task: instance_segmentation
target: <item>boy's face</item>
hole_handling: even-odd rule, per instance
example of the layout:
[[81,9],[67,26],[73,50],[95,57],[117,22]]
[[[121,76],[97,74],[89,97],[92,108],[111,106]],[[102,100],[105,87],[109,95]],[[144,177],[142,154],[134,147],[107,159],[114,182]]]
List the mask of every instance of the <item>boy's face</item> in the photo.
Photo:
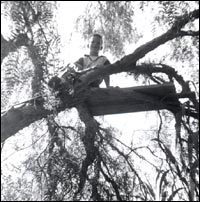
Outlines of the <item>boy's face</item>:
[[97,53],[97,56],[102,47],[102,39],[101,38],[97,36],[93,36],[93,37],[90,43],[90,53],[96,55]]

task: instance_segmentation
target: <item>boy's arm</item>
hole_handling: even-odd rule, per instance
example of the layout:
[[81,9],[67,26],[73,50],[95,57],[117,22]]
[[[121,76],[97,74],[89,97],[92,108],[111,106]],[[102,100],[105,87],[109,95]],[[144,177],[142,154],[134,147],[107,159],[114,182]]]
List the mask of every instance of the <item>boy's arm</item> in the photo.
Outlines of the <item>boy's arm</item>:
[[107,88],[110,87],[110,78],[111,77],[107,76],[104,78],[105,83]]
[[83,67],[84,63],[83,65],[84,61],[83,57],[82,56],[79,60],[74,63],[78,68],[78,70],[83,70]]
[[[105,78],[104,76],[104,80],[107,88],[110,87],[110,76],[106,76]],[[104,65],[108,65],[111,64],[108,59],[107,59],[104,64]]]

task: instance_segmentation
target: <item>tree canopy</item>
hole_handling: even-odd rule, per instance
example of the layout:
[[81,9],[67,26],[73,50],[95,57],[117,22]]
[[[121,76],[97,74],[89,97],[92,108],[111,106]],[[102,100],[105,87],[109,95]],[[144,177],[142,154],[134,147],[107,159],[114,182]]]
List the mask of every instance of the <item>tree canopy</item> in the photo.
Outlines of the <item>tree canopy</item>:
[[[199,37],[198,23],[199,15],[198,2],[176,1],[149,1],[132,2],[128,1],[106,1],[88,2],[83,13],[77,18],[76,25],[72,33],[78,32],[82,34],[84,40],[88,40],[93,33],[101,33],[104,37],[104,51],[114,57],[112,64],[80,72],[76,72],[71,65],[64,66],[60,58],[61,44],[61,38],[56,26],[56,13],[59,9],[59,2],[37,1],[2,1],[1,17],[9,22],[10,28],[8,36],[1,32],[1,110],[1,132],[2,152],[8,148],[7,142],[11,142],[19,152],[25,139],[31,144],[28,148],[27,158],[22,167],[12,166],[21,174],[25,167],[24,177],[14,181],[11,175],[3,174],[6,170],[2,169],[2,200],[64,200],[125,201],[187,200],[194,201],[199,200],[199,132],[198,124],[199,118],[199,91],[197,87],[199,83],[198,71]],[[124,72],[140,85],[165,85],[169,83],[176,87],[176,92],[181,94],[185,98],[168,104],[165,110],[157,110],[159,126],[147,132],[142,131],[140,140],[126,144],[121,140],[119,132],[112,126],[107,127],[92,114],[90,107],[97,97],[104,102],[108,96],[113,97],[110,101],[113,108],[117,109],[114,103],[119,96],[123,97],[124,103],[128,105],[128,100],[132,94],[141,102],[145,100],[153,105],[157,105],[154,96],[114,87],[105,90],[88,88],[88,84],[101,76],[112,75]],[[62,89],[56,92],[49,89],[47,84],[50,78],[56,75],[65,68],[69,75],[74,72],[73,81],[69,78]],[[163,104],[168,94],[164,92],[165,96],[158,103]],[[145,167],[152,171],[152,175],[143,168]],[[174,124],[174,128],[171,132],[170,126]],[[127,48],[133,50],[127,54]],[[11,187],[7,185],[12,180]]]

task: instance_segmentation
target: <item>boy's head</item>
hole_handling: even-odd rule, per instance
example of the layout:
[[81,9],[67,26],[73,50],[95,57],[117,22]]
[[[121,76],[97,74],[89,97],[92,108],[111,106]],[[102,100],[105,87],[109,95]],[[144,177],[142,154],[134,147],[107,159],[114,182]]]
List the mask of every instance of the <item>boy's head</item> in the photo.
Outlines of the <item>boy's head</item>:
[[99,51],[103,48],[103,41],[102,36],[98,34],[94,34],[92,37],[91,41],[90,42],[90,47],[89,45],[90,49],[90,54],[95,56],[96,55],[98,56]]

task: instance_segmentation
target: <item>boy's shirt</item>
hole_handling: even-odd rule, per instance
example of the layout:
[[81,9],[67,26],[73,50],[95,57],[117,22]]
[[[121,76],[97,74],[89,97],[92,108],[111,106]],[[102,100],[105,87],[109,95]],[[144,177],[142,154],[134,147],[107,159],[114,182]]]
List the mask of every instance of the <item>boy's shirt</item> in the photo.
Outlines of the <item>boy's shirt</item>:
[[89,67],[89,69],[93,68],[97,66],[102,66],[110,64],[109,60],[104,56],[97,56],[83,55],[85,56],[79,59],[79,60],[75,62],[75,66],[76,64],[78,68],[80,70],[88,69]]
[[[110,64],[109,60],[104,56],[97,56],[83,55],[85,56],[79,59],[79,60],[74,63],[77,66],[78,70],[91,69],[98,66],[102,66]],[[90,86],[97,87],[99,87],[100,84],[103,80],[104,79],[106,83],[106,80],[109,80],[109,76],[108,76],[104,78],[101,77],[97,80],[91,83]]]

